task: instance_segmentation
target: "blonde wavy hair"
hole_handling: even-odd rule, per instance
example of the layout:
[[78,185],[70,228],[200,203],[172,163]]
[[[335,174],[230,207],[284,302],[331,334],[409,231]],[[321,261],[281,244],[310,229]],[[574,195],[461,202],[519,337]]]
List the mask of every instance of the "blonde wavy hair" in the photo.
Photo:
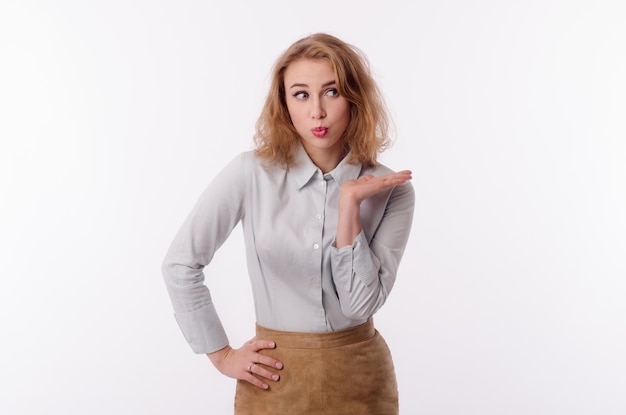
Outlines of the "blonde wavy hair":
[[286,103],[284,81],[284,74],[289,65],[295,61],[303,59],[324,59],[330,62],[336,76],[336,83],[339,94],[347,99],[350,104],[350,120],[343,137],[346,152],[350,151],[349,163],[356,164],[360,162],[364,167],[373,167],[377,162],[377,156],[392,143],[389,134],[391,122],[384,100],[376,83],[371,74],[368,59],[359,49],[331,35],[324,33],[316,33],[296,41],[279,57],[273,68],[270,88],[262,111],[256,123],[254,140],[256,154],[268,162],[280,164],[287,168],[293,166],[295,153],[300,137],[290,118]]

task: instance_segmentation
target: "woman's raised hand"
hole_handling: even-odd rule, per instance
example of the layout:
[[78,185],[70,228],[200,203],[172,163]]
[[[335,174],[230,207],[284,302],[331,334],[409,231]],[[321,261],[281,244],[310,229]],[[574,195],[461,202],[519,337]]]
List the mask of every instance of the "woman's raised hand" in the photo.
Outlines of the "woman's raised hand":
[[412,178],[412,172],[407,170],[396,172],[376,177],[372,175],[365,175],[357,179],[349,180],[343,183],[340,189],[338,222],[335,242],[338,249],[352,244],[354,240],[361,230],[360,211],[361,202],[381,191],[404,183]]
[[259,340],[255,337],[248,341],[240,349],[234,349],[229,346],[212,353],[207,354],[214,366],[223,374],[232,378],[244,380],[262,389],[267,389],[269,385],[266,380],[276,381],[280,378],[278,374],[267,369],[267,367],[282,369],[283,365],[282,362],[268,356],[260,354],[259,351],[265,349],[272,349],[276,346],[274,342],[266,340]]
[[412,173],[409,169],[376,177],[370,174],[362,176],[362,177],[344,182],[341,188],[340,198],[349,203],[360,205],[361,202],[371,196],[385,189],[404,183],[412,178]]

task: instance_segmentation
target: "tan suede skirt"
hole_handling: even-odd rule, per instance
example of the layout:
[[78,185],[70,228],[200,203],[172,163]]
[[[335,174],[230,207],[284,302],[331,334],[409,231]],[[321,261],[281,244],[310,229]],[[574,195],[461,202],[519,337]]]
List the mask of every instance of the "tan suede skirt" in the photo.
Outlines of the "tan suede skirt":
[[297,333],[272,330],[257,325],[256,338],[275,341],[276,348],[261,352],[283,361],[284,369],[277,371],[281,377],[277,382],[268,382],[271,388],[264,390],[238,379],[235,398],[235,415],[295,415],[299,414],[314,415],[323,414],[344,415],[398,415],[398,391],[392,358],[388,347],[371,320],[351,329],[327,333]]

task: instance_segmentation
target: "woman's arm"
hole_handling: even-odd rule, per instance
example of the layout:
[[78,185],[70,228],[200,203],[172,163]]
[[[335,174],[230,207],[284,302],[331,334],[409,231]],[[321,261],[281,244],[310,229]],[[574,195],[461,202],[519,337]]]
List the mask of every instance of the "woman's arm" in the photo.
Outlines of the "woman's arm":
[[272,341],[253,338],[238,349],[232,348],[213,304],[209,290],[205,284],[204,268],[209,264],[215,253],[242,218],[245,194],[245,167],[244,156],[240,155],[228,164],[210,183],[181,227],[170,246],[162,265],[163,276],[174,309],[177,322],[187,341],[195,353],[205,353],[217,369],[226,376],[247,381],[261,388],[268,388],[267,380],[278,381],[279,375],[255,363],[282,369],[282,363],[273,358],[257,353],[263,349],[270,349],[276,346]]
[[239,156],[229,163],[211,182],[201,195],[196,204],[176,234],[162,262],[162,272],[177,322],[192,350],[196,353],[210,353],[228,346],[228,339],[213,304],[209,290],[205,284],[204,268],[209,264],[218,248],[222,245],[242,217],[243,209],[244,187],[242,183],[243,157]]
[[[395,281],[397,270],[409,236],[414,211],[414,191],[409,182],[411,175],[411,171],[403,171],[376,177],[367,175],[355,180],[345,181],[340,190],[337,234],[332,254],[333,276],[343,312],[346,316],[356,319],[367,318],[375,313],[384,303]],[[361,205],[363,201],[376,195],[381,196],[386,191],[390,193],[384,208],[384,212],[368,242],[361,221]]]

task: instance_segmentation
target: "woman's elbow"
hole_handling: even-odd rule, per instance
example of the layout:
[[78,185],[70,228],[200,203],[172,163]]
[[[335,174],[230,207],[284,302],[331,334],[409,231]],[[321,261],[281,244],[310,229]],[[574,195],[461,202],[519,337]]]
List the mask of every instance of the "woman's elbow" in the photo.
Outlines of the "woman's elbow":
[[360,299],[357,301],[351,301],[348,298],[347,301],[341,301],[341,310],[345,317],[352,320],[363,320],[370,317],[384,304],[386,296],[381,293],[375,297],[377,298]]

